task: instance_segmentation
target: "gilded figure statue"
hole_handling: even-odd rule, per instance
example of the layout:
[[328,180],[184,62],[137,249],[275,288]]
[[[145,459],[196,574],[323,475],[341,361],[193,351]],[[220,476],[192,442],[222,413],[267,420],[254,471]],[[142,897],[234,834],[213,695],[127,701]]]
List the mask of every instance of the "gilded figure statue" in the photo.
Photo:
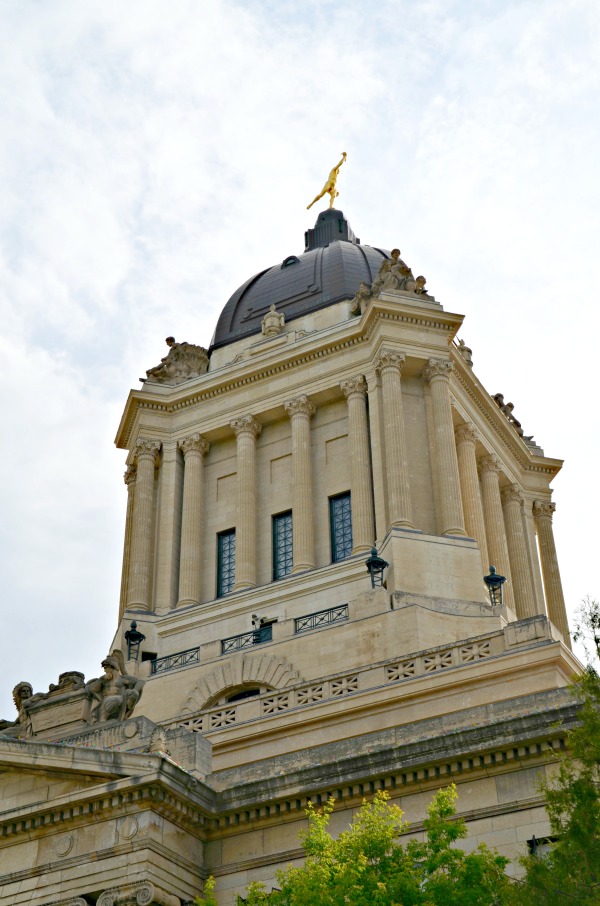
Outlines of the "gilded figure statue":
[[306,208],[309,209],[327,193],[330,195],[329,209],[333,208],[334,200],[340,194],[336,190],[336,184],[340,168],[345,161],[347,156],[346,152],[342,152],[342,156],[339,162],[330,172],[328,178],[321,191]]

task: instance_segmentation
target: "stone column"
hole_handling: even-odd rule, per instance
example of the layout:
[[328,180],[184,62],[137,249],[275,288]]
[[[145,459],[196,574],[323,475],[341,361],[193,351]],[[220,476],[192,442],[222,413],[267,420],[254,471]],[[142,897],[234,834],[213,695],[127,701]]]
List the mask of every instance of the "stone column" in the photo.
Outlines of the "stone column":
[[131,543],[132,527],[135,493],[136,469],[134,465],[128,465],[124,474],[124,481],[127,487],[127,504],[123,556],[121,586],[119,614],[119,621],[122,617],[127,606],[129,571],[130,565]]
[[134,460],[137,470],[131,541],[130,570],[129,574],[127,608],[151,610],[150,592],[153,567],[152,559],[153,547],[154,512],[154,472],[157,464],[161,446],[160,442],[151,440],[138,440],[134,449]]
[[475,448],[478,436],[473,425],[466,423],[456,428],[456,436],[458,465],[466,530],[469,536],[477,541],[480,551],[483,572],[482,576],[488,574],[489,564],[485,526],[477,466]]
[[533,509],[538,537],[544,587],[549,618],[557,627],[563,635],[566,645],[571,649],[571,642],[567,617],[552,527],[552,517],[556,507],[553,502],[536,500],[533,505]]
[[313,502],[314,492],[312,474],[312,457],[310,420],[317,409],[306,395],[302,395],[285,403],[285,408],[291,421],[292,435],[292,463],[293,475],[292,488],[293,548],[293,574],[315,568],[314,537],[314,519]]
[[498,574],[504,575],[507,580],[503,588],[503,594],[504,602],[510,607],[514,609],[514,598],[509,557],[500,492],[499,479],[500,466],[499,461],[494,455],[487,455],[480,460],[481,476],[481,491],[488,551],[490,565],[494,565]]
[[374,546],[374,517],[372,476],[370,458],[369,429],[366,404],[367,382],[362,374],[344,381],[339,385],[347,399],[349,430],[349,446],[351,470],[351,487],[353,546],[353,553],[368,552]]
[[251,414],[235,419],[230,423],[237,439],[237,509],[235,579],[234,592],[256,586],[257,561],[257,497],[256,474],[256,440],[263,428]]
[[178,606],[188,604],[199,603],[201,596],[202,529],[203,509],[203,458],[209,449],[209,444],[200,434],[195,433],[179,441],[178,445],[184,455],[184,477],[179,579]]
[[386,472],[386,481],[388,492],[388,510],[390,525],[413,528],[411,498],[406,449],[401,383],[401,371],[405,358],[403,354],[388,350],[384,350],[375,363],[377,372],[381,375],[383,402],[383,419]]
[[505,526],[517,617],[523,619],[534,616],[536,612],[535,599],[527,547],[527,540],[523,520],[523,511],[524,495],[516,483],[503,489],[501,497],[504,509]]
[[466,536],[465,532],[458,463],[450,399],[449,377],[454,367],[452,363],[442,360],[430,359],[424,371],[424,378],[430,384],[432,406],[434,459],[438,474],[440,523],[441,535],[451,535]]

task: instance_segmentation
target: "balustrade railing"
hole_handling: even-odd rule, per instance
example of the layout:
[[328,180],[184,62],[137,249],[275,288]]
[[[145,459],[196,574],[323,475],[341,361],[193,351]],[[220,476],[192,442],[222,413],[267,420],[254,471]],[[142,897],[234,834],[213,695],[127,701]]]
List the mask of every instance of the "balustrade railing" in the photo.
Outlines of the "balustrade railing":
[[294,633],[296,634],[343,621],[348,620],[349,616],[347,603],[328,609],[294,619]]
[[270,624],[259,628],[246,633],[221,640],[221,655],[228,653],[249,648],[255,645],[264,643],[272,640],[272,625]]
[[151,661],[151,675],[164,672],[173,669],[184,667],[191,664],[196,664],[200,662],[200,648],[196,647],[169,655],[161,658],[156,658]]

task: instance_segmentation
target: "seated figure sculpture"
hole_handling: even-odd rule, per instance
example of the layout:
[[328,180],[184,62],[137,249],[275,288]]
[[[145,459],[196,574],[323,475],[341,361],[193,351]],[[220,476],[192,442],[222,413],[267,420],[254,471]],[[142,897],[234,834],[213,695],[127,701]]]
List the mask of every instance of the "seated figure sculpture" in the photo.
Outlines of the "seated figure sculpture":
[[85,688],[91,695],[88,717],[89,723],[102,722],[113,719],[124,720],[130,717],[141,696],[145,680],[126,674],[124,666],[124,660],[121,650],[115,649],[112,654],[103,660],[101,665],[106,671],[101,677],[91,680],[85,684]]
[[391,257],[383,260],[376,278],[372,285],[372,296],[375,297],[382,291],[397,291],[414,292],[416,288],[416,283],[412,271],[400,257],[400,250],[396,248],[390,252]]
[[149,381],[175,385],[192,378],[207,373],[209,361],[207,350],[203,347],[185,342],[178,343],[173,336],[168,336],[165,341],[169,349],[168,354],[161,359],[161,363],[146,371],[146,378],[140,378],[142,382]]

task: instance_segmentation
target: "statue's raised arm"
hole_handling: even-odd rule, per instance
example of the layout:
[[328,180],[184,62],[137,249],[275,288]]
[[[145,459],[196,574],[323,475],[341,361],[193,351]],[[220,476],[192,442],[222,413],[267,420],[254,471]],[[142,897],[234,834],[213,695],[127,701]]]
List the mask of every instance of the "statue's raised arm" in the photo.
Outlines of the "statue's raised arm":
[[322,190],[306,208],[309,209],[328,192],[330,196],[329,208],[332,209],[335,198],[340,194],[336,190],[336,183],[340,168],[345,161],[347,156],[346,152],[342,152],[342,156],[338,164],[331,169],[329,176]]

